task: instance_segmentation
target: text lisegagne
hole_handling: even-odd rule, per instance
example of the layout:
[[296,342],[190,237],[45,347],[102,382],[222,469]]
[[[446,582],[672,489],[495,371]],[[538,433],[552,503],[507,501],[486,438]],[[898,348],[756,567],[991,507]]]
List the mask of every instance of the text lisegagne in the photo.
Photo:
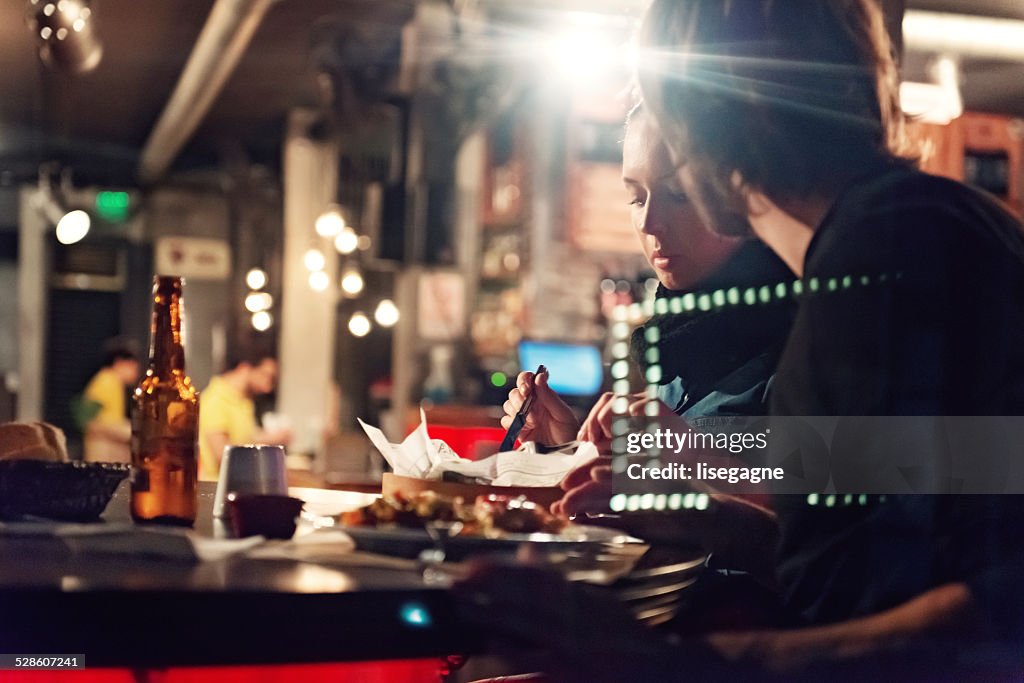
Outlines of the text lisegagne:
[[783,480],[785,471],[780,467],[716,467],[703,462],[698,462],[693,465],[685,465],[672,463],[657,467],[644,466],[638,463],[630,464],[626,469],[626,476],[633,480],[679,480],[718,481],[732,483],[747,482],[754,484],[771,480]]

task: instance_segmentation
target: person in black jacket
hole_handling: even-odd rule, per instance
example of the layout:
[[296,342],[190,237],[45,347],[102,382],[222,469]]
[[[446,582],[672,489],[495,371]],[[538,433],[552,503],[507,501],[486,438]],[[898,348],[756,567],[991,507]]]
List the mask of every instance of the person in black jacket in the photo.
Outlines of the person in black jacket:
[[[653,3],[643,31],[649,47],[671,46],[673,68],[651,64],[641,73],[644,91],[665,135],[682,183],[711,228],[722,234],[748,234],[750,229],[776,252],[806,284],[795,323],[777,371],[771,406],[772,416],[879,416],[907,418],[907,426],[930,416],[1003,416],[1024,414],[1024,349],[1014,341],[1024,335],[1024,234],[1019,222],[994,200],[957,182],[922,174],[903,153],[896,75],[880,13],[872,3],[859,1],[722,3],[661,1]],[[910,496],[869,501],[844,511],[816,509],[803,500],[777,500],[781,533],[776,576],[791,605],[812,624],[859,617],[895,607],[931,590],[961,590],[973,606],[991,589],[989,566],[1013,561],[1022,547],[1006,529],[1024,510],[1016,495],[990,498]],[[869,436],[857,435],[858,457],[867,462],[876,447]],[[911,439],[906,449],[930,449],[930,443]],[[925,450],[935,463],[943,454]]]
[[[918,172],[903,145],[897,74],[879,7],[871,0],[750,0],[654,0],[641,27],[640,87],[670,151],[679,182],[710,228],[723,235],[757,234],[801,279],[797,318],[778,367],[772,391],[771,412],[773,418],[833,417],[850,434],[839,444],[853,464],[881,453],[896,458],[900,450],[881,450],[870,420],[888,420],[898,428],[956,416],[1004,417],[1024,415],[1024,242],[1020,223],[992,199],[961,184]],[[918,680],[951,679],[972,671],[978,678],[1020,670],[1024,614],[1021,495],[956,495],[949,479],[925,478],[928,486],[914,487],[909,477],[886,496],[839,496],[823,506],[818,496],[779,497],[774,503],[781,535],[773,570],[787,603],[805,619],[801,628],[710,634],[705,638],[720,659],[708,660],[700,648],[657,645],[632,632],[620,648],[638,671],[656,672],[660,680],[683,680],[723,671],[721,660],[750,663],[748,671],[799,672],[803,678],[835,678],[839,671],[858,679],[888,674]],[[901,447],[936,469],[944,455],[923,435],[911,433]],[[504,574],[502,584],[469,585],[478,593],[511,591],[511,578]],[[594,652],[616,651],[608,641],[594,644]],[[586,680],[611,680],[592,667]]]

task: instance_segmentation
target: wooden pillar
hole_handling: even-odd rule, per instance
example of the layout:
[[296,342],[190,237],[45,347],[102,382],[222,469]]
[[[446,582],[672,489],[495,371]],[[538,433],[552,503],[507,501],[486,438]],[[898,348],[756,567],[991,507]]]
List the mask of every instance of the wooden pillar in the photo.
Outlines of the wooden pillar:
[[[337,181],[337,149],[335,143],[312,140],[307,134],[317,115],[315,111],[295,110],[290,115],[284,146],[284,240],[282,298],[279,359],[281,374],[278,391],[278,410],[290,418],[293,426],[292,452],[320,453],[333,376],[333,363],[336,331],[337,261],[332,243],[318,236],[314,229],[316,218],[335,197]],[[326,291],[316,292],[309,286],[309,274],[304,264],[304,254],[313,247],[320,248],[326,257],[326,271],[330,283]]]
[[20,193],[19,214],[18,305],[18,396],[16,417],[20,421],[35,421],[43,419],[45,387],[45,365],[47,310],[47,281],[49,270],[46,246],[46,234],[50,226],[37,206],[41,198],[36,188],[25,188]]

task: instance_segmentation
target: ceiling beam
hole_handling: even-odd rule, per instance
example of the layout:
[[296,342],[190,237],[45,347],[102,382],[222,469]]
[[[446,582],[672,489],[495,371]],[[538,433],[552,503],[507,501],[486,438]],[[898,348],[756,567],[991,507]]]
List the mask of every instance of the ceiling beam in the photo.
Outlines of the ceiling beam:
[[139,178],[145,184],[153,183],[164,175],[178,154],[197,129],[244,53],[268,9],[276,0],[217,0],[199,36],[172,94],[151,133],[142,151],[138,171]]

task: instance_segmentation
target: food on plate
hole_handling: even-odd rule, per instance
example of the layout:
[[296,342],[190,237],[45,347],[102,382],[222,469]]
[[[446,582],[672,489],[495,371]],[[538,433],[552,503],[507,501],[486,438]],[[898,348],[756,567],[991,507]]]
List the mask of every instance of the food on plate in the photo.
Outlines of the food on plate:
[[362,508],[341,515],[341,524],[349,526],[360,526],[422,528],[429,522],[463,522],[463,527],[459,535],[474,535],[490,537],[499,537],[506,534],[557,533],[564,528],[565,522],[549,513],[541,506],[525,498],[496,495],[478,496],[472,505],[460,497],[447,497],[428,491],[409,497],[401,496],[383,497]]
[[0,424],[0,460],[37,460],[53,462],[66,462],[68,458],[65,435],[62,430],[49,424],[41,422],[31,423],[12,423]]
[[496,529],[510,533],[558,533],[564,526],[564,521],[551,515],[542,507],[524,497],[511,498],[507,496],[489,495],[477,497],[474,510],[485,529]]

